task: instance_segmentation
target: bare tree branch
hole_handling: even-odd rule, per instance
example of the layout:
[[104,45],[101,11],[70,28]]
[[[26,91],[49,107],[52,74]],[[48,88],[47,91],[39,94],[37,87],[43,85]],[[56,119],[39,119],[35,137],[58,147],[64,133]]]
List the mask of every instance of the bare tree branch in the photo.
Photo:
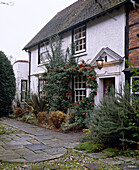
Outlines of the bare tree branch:
[[4,5],[13,6],[14,4],[14,2],[6,2],[0,1],[0,4]]

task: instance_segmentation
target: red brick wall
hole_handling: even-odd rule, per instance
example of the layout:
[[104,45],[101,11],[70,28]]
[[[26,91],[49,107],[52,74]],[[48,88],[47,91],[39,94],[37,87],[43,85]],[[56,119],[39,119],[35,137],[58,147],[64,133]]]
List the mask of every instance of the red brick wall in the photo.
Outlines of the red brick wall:
[[132,64],[135,66],[139,66],[139,37],[136,35],[139,34],[139,8],[137,9],[133,9],[132,6],[129,12],[129,60],[131,63]]

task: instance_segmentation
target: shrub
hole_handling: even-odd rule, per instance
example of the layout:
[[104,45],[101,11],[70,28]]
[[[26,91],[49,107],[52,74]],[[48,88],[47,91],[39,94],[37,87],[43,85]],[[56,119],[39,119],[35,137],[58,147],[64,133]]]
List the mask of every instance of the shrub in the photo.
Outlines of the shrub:
[[111,147],[112,146],[122,146],[123,149],[126,149],[126,147],[137,147],[138,139],[138,124],[139,108],[138,99],[136,99],[133,95],[132,97],[128,88],[124,87],[124,89],[121,88],[120,92],[117,92],[111,91],[108,96],[105,96],[98,106],[93,110],[89,121],[90,123],[90,130],[91,132],[89,137],[95,142],[98,143],[102,143],[107,145]]
[[[81,125],[84,125],[84,120],[86,116],[84,109],[85,110],[89,108],[94,106],[94,97],[96,94],[97,87],[96,74],[92,66],[86,63],[83,59],[81,63],[78,63],[78,59],[73,56],[73,51],[74,46],[71,47],[71,49],[67,48],[66,53],[63,53],[62,46],[62,42],[60,38],[61,37],[54,37],[54,39],[50,40],[50,48],[47,52],[47,57],[48,61],[47,64],[45,64],[47,72],[44,76],[43,78],[47,80],[47,84],[44,89],[46,93],[49,108],[49,112],[56,110],[59,110],[65,113],[67,112],[70,107],[74,108],[74,115],[71,120],[70,123],[76,123],[76,119],[78,121],[75,117],[77,117],[78,116],[81,121]],[[86,87],[91,89],[90,96],[91,102],[86,101],[85,97],[83,102],[79,102],[79,107],[74,107],[73,102],[74,102],[73,97],[74,99],[73,89],[71,88],[71,84],[72,80],[81,75],[83,75],[86,80]]]
[[46,100],[46,98],[44,97],[40,97],[36,94],[32,94],[29,100],[27,105],[32,108],[32,111],[35,115],[37,119],[37,115],[40,111],[41,112],[47,111]]
[[19,107],[17,108],[15,108],[13,114],[17,117],[22,117],[24,114],[24,109],[23,109]]
[[67,117],[67,115],[60,111],[52,111],[50,114],[49,118],[50,120],[54,125],[57,129],[61,127],[62,122],[64,122],[66,117]]
[[74,130],[78,130],[82,129],[82,124],[81,120],[79,120],[73,123],[69,124],[63,122],[62,125],[62,130],[65,132]]
[[102,151],[101,150],[105,147],[101,144],[94,144],[93,142],[89,141],[87,142],[85,142],[80,144],[76,147],[75,148],[75,149],[80,150],[84,150],[87,152],[85,153],[90,153]]
[[107,148],[102,151],[103,152],[105,156],[109,157],[113,157],[118,155],[120,151],[118,149],[114,148]]
[[13,68],[10,62],[6,56],[1,50],[0,52],[0,117],[3,116],[5,116],[9,114],[10,112],[11,114],[12,108],[12,102],[14,98],[16,90],[16,85],[15,78],[13,70]]
[[29,113],[29,114],[24,115],[21,119],[26,122],[32,124],[36,123],[37,121],[36,117],[33,113]]
[[47,122],[48,118],[48,114],[47,116],[46,112],[39,112],[37,115],[37,119],[39,123]]

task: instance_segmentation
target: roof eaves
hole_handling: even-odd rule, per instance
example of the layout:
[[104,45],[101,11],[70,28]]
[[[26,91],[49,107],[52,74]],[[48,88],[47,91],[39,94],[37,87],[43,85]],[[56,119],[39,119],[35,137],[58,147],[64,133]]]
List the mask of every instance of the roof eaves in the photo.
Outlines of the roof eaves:
[[65,29],[58,33],[50,36],[40,41],[38,41],[38,42],[31,45],[27,47],[25,47],[21,50],[25,50],[25,51],[36,46],[37,45],[44,42],[44,41],[49,40],[49,38],[63,33],[68,31],[78,26],[79,25],[80,25],[87,22],[91,20],[93,20],[107,13],[108,12],[112,11],[113,10],[122,6],[123,5],[124,5],[130,1],[128,0],[126,0],[114,6],[113,7],[99,13],[89,18],[87,18],[87,19],[80,22],[70,27]]

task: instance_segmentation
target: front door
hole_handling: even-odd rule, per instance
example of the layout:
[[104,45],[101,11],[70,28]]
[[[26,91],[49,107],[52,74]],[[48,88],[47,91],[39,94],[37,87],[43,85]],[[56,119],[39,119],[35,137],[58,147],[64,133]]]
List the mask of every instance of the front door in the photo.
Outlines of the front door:
[[103,96],[108,94],[109,91],[110,93],[111,88],[114,87],[115,89],[115,78],[114,77],[112,78],[104,78],[103,81]]

